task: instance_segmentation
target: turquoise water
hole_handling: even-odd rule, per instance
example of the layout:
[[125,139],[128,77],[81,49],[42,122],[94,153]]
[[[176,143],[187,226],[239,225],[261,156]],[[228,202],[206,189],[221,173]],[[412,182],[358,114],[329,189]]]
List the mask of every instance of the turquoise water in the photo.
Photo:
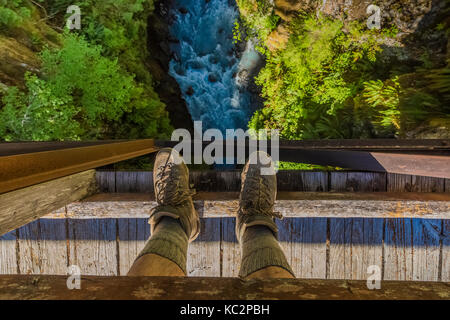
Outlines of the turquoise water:
[[252,104],[252,95],[248,92],[245,77],[246,71],[257,63],[259,56],[254,50],[251,41],[247,43],[246,50],[238,54],[233,39],[233,28],[239,13],[234,1],[221,0],[200,1],[196,0],[177,0],[170,14],[176,17],[175,21],[170,28],[171,35],[180,42],[172,45],[171,49],[174,56],[170,64],[170,73],[178,82],[193,120],[203,122],[203,129],[216,128],[221,130],[241,128],[245,130],[253,111]]

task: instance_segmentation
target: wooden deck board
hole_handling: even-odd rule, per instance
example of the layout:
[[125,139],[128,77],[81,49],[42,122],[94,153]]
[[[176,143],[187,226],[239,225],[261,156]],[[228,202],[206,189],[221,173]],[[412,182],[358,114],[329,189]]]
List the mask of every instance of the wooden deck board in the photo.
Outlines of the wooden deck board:
[[188,276],[220,277],[220,266],[221,262],[220,257],[220,228],[221,218],[213,218],[211,219],[204,219],[201,227],[201,231],[199,237],[195,241],[190,244],[188,249],[187,270]]
[[148,219],[136,218],[121,218],[117,219],[118,231],[118,245],[119,275],[126,275],[134,261],[145,245],[150,235],[150,226],[148,223]]
[[326,251],[327,229],[327,218],[319,218],[315,219],[311,218],[294,218],[290,220],[292,224],[291,251],[292,259],[291,266],[296,276],[300,278],[320,278],[324,279],[326,276]]
[[13,274],[17,273],[17,267],[16,244],[16,231],[12,231],[1,236],[0,237],[0,274]]
[[442,281],[450,281],[450,220],[443,220],[442,223],[443,227],[442,232],[442,275]]
[[439,267],[440,245],[441,221],[429,219],[430,220],[422,219],[412,219],[413,231],[412,238],[413,250],[413,265],[412,263],[413,280],[430,281],[438,281]]
[[116,219],[94,219],[90,220],[84,219],[69,219],[68,222],[70,251],[69,258],[69,265],[78,265],[81,269],[81,273],[87,275],[117,275],[118,267],[117,261],[116,224]]
[[[303,192],[279,192],[276,209],[285,213],[286,218],[278,222],[280,243],[298,278],[366,279],[368,265],[382,265],[385,280],[416,280],[449,281],[450,275],[449,204],[449,198],[450,186],[449,180],[392,174],[378,174],[355,172],[280,172],[278,181],[283,190],[295,190]],[[128,173],[102,172],[97,174],[97,181],[107,192],[126,191],[134,194],[100,194],[81,202],[73,203],[40,220],[0,237],[0,273],[11,274],[19,272],[26,274],[66,274],[67,265],[75,264],[80,266],[83,274],[100,275],[125,275],[149,236],[148,215],[155,203],[150,194],[137,192],[151,192],[151,173]],[[203,228],[199,239],[190,245],[188,260],[189,275],[234,277],[238,275],[241,253],[234,232],[234,213],[239,185],[239,172],[203,172],[194,174],[192,180],[199,190],[212,190],[214,184],[231,193],[198,192],[196,205],[202,217]],[[380,211],[390,200],[391,208]],[[329,190],[336,192],[315,192]]]
[[412,223],[412,219],[386,219],[384,246],[384,258],[385,262],[384,271],[384,280],[405,280],[409,281],[413,280],[413,268]]
[[235,231],[235,219],[229,218],[221,218],[221,249],[222,277],[237,277],[239,273],[241,258],[241,249],[239,244],[237,241]]

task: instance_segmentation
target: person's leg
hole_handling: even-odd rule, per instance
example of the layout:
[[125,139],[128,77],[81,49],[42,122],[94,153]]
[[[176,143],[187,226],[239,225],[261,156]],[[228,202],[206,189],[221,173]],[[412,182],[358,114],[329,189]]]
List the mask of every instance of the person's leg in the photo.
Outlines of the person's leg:
[[200,230],[200,219],[193,205],[192,196],[193,192],[189,189],[189,172],[180,155],[174,150],[167,148],[161,150],[156,157],[153,174],[155,194],[158,206],[152,210],[149,222],[151,226],[151,236],[143,249],[128,272],[128,276],[186,276],[186,260],[188,244],[197,238]]
[[145,247],[128,272],[128,276],[186,276],[186,259],[188,244],[188,238],[178,221],[169,217],[163,217],[155,229]]
[[242,248],[243,258],[241,264],[241,276],[248,279],[253,278],[294,278],[292,271],[276,238],[272,231],[268,227],[256,225],[245,230],[242,241]]
[[276,176],[272,161],[269,155],[263,152],[255,152],[250,157],[242,173],[242,182],[239,205],[236,222],[236,235],[241,246],[242,256],[241,266],[239,276],[246,279],[257,278],[295,278],[294,274],[277,240],[278,229],[274,220],[275,217],[282,218],[281,215],[274,213],[273,209],[276,196]]

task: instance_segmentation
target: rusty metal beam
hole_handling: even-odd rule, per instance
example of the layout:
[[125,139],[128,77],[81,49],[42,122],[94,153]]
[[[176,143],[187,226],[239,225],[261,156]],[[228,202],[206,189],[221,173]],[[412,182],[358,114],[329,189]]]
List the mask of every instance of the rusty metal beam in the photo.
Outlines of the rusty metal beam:
[[[279,160],[290,162],[339,167],[346,169],[376,172],[381,172],[416,175],[443,178],[450,178],[450,139],[418,140],[373,139],[375,140],[315,140],[289,141],[283,140],[279,142]],[[237,149],[244,146],[248,158],[250,144],[247,139],[245,145],[234,143],[234,155],[237,155]],[[179,142],[167,141],[156,141],[157,145],[162,147],[175,146]],[[233,145],[233,140],[223,142],[223,155],[227,155],[226,145]],[[267,143],[267,151],[272,154],[271,144]],[[203,142],[204,149],[210,142]],[[191,150],[195,149],[193,144]]]
[[304,149],[286,150],[281,149],[280,152],[280,160],[284,161],[319,165],[340,167],[346,169],[377,172],[382,172],[423,176],[442,178],[450,178],[450,156],[441,156],[414,154],[401,154],[391,153],[369,152],[326,150],[308,150]]
[[[158,150],[152,139],[143,139],[145,140],[123,141],[114,142],[108,141],[103,143],[99,142],[91,142],[76,144],[69,146],[65,143],[51,143],[48,145],[40,145],[48,150],[39,149],[39,145],[28,144],[26,147],[30,153],[20,153],[18,144],[0,144],[0,150],[4,149],[4,153],[8,149],[9,155],[0,156],[0,194],[76,173],[155,152]],[[15,147],[16,151],[11,152]]]

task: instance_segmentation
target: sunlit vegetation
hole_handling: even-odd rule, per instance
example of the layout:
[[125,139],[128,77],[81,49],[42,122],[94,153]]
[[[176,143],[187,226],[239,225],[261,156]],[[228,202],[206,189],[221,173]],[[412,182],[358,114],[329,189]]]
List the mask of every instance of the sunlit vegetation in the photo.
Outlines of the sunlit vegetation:
[[[152,76],[144,65],[148,55],[146,47],[147,36],[146,31],[148,14],[154,9],[152,1],[141,0],[97,1],[40,0],[36,2],[48,23],[56,29],[65,26],[66,10],[69,5],[79,5],[83,13],[81,31],[60,31],[59,48],[48,47],[44,42],[39,57],[42,63],[40,74],[27,73],[25,81],[25,91],[13,86],[3,90],[3,98],[0,104],[0,140],[72,140],[106,138],[125,138],[166,137],[171,130],[167,113],[163,104],[154,90]],[[0,31],[7,32],[19,27],[26,19],[30,19],[30,2],[23,0],[9,1],[0,1]]]

